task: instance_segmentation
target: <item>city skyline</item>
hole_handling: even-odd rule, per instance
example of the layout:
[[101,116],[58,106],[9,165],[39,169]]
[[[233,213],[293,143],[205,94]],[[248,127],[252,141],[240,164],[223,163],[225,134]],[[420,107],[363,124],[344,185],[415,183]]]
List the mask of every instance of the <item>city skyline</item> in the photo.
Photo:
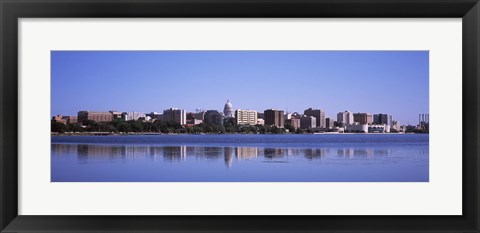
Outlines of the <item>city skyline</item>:
[[52,51],[52,99],[51,114],[74,115],[80,110],[103,111],[113,110],[131,112],[160,112],[173,106],[191,112],[198,108],[222,111],[224,102],[229,99],[232,103],[234,109],[250,109],[260,111],[272,108],[301,113],[306,109],[313,107],[326,111],[325,117],[336,118],[337,113],[342,111],[377,113],[388,113],[403,124],[415,124],[418,120],[418,113],[428,113],[428,51]]

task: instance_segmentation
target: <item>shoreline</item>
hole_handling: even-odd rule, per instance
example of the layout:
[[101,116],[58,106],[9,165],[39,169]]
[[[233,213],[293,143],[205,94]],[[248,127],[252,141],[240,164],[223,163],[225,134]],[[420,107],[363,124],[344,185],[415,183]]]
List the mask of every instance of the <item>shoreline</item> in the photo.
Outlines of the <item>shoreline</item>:
[[100,132],[89,132],[77,133],[79,132],[73,133],[57,133],[51,132],[51,136],[157,136],[162,135],[166,136],[171,135],[393,135],[428,134],[430,133],[402,133],[404,132],[396,133],[345,133],[331,132],[319,133],[297,134],[293,133],[275,134],[252,134],[232,133],[228,133],[222,134],[214,133],[204,134],[206,133],[198,134],[190,134],[186,133],[182,134],[176,133],[167,134],[163,133],[122,133]]

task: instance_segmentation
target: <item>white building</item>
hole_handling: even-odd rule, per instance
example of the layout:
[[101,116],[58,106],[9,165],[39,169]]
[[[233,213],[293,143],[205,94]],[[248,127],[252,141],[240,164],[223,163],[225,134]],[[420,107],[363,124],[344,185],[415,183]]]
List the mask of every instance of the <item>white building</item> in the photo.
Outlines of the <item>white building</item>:
[[240,125],[246,125],[244,124],[253,125],[257,124],[257,119],[258,121],[257,115],[257,111],[253,110],[247,110],[237,109],[235,112],[236,123]]
[[146,114],[145,113],[137,112],[127,112],[126,117],[127,122],[129,120],[137,120],[142,117],[145,118],[146,116]]
[[389,133],[390,131],[390,126],[385,124],[371,124],[373,125],[368,125],[368,132],[371,133]]
[[348,132],[353,132],[368,133],[368,125],[366,124],[353,123],[355,124],[350,124],[346,125],[346,127],[345,131]]
[[228,99],[226,103],[225,103],[223,112],[225,117],[227,118],[232,117],[234,117],[234,114],[232,105]]
[[337,115],[337,122],[339,123],[343,123],[345,125],[350,125],[354,123],[353,113],[349,111],[345,111],[343,112],[339,112]]

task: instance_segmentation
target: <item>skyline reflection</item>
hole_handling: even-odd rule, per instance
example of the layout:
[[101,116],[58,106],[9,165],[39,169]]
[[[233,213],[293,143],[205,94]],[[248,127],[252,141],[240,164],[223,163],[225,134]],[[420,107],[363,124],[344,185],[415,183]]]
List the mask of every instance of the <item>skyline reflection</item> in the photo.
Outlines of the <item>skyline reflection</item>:
[[[168,162],[181,162],[188,159],[203,160],[214,160],[223,159],[226,167],[231,168],[235,161],[248,160],[288,160],[288,157],[302,157],[308,160],[321,160],[330,157],[340,159],[358,159],[382,157],[388,157],[392,152],[388,149],[356,148],[292,148],[270,147],[239,147],[233,146],[229,147],[201,146],[185,146],[187,145],[173,146],[143,145],[114,145],[80,144],[51,144],[52,154],[60,159],[64,154],[76,155],[79,162],[88,163],[88,161],[94,161],[105,160],[109,161],[146,159],[153,160],[162,159]],[[422,155],[429,152],[421,151]]]

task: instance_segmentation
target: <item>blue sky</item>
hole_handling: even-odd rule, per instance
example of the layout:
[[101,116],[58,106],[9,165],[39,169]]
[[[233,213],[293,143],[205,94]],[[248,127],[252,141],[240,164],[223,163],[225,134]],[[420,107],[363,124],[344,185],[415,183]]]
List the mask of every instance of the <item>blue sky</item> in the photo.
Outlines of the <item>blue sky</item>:
[[52,115],[74,115],[81,110],[101,111],[116,110],[120,111],[161,112],[166,108],[175,107],[193,111],[197,108],[222,110],[227,98],[231,101],[234,108],[249,109],[260,111],[270,108],[274,108],[300,112],[310,107],[324,109],[327,117],[335,117],[338,112],[348,110],[353,112],[388,113],[403,124],[417,124],[419,113],[428,113],[429,99],[429,51],[51,51],[51,59]]

